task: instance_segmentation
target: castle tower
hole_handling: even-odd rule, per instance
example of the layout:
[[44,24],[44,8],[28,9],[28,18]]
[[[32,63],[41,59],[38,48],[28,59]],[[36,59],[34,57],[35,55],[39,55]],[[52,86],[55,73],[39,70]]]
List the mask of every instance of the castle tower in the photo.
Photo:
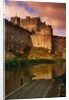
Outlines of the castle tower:
[[11,17],[11,22],[15,24],[16,25],[20,26],[20,19],[17,15],[17,12],[16,15],[13,17]]

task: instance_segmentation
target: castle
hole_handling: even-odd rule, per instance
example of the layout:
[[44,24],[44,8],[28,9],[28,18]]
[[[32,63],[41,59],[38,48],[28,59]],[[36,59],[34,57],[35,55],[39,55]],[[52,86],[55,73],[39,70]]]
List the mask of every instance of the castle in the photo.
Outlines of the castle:
[[31,18],[28,16],[27,15],[26,19],[24,19],[20,20],[20,18],[16,16],[15,17],[11,17],[11,22],[13,22],[13,23],[18,25],[23,28],[31,32],[32,32],[31,38],[33,46],[36,47],[43,47],[49,49],[51,52],[52,50],[52,41],[51,43],[52,40],[53,30],[51,25],[45,25],[45,21],[43,24],[41,21],[39,17]]
[[[19,43],[17,44],[19,45],[18,49],[22,48],[20,49],[22,50],[23,48],[21,47],[24,47],[24,43],[26,45],[28,45],[32,47],[44,48],[48,49],[48,51],[57,55],[65,56],[64,57],[65,59],[66,49],[66,38],[64,37],[58,36],[54,36],[53,33],[53,29],[51,25],[46,25],[46,23],[41,22],[40,17],[37,17],[31,18],[28,16],[27,15],[26,19],[21,19],[16,15],[15,17],[11,17],[11,22],[10,22],[6,20],[6,26],[5,24],[6,30],[7,32],[5,33],[9,33],[8,30],[9,32],[10,30],[10,34],[6,36],[6,37],[10,36],[10,40],[11,47],[12,48],[16,47],[17,49],[16,44],[14,47],[14,44],[15,43]],[[13,42],[12,44],[13,40],[15,41],[14,42],[14,43]],[[13,39],[13,36],[15,38]],[[13,27],[18,27],[16,28]],[[7,38],[6,41],[8,40]],[[15,33],[14,31],[15,29]]]

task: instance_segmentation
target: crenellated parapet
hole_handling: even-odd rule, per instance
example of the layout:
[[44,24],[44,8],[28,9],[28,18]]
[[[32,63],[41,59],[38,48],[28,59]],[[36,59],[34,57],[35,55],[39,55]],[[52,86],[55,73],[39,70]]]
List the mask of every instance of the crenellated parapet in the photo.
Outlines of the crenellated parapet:
[[31,18],[28,16],[27,15],[26,19],[22,19],[20,22],[20,27],[22,27],[30,31],[30,32],[35,31],[35,32],[39,30],[41,25],[45,25],[45,23],[42,23],[40,19],[40,17],[37,17]]

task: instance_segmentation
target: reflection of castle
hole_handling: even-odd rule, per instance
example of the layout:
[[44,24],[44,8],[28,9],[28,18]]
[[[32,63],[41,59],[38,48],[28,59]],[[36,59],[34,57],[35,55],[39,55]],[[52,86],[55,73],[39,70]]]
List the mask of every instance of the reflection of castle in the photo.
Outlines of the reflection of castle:
[[[26,41],[25,33],[26,33],[30,32],[30,36],[33,48],[34,47],[40,47],[45,48],[49,50],[49,52],[53,52],[53,53],[62,55],[63,53],[65,55],[66,42],[66,38],[65,37],[55,36],[53,34],[53,30],[51,25],[46,25],[45,21],[43,24],[41,21],[39,17],[29,18],[31,17],[27,16],[26,19],[21,19],[17,16],[13,17],[11,17],[11,21],[13,25],[14,26],[18,25],[19,28],[20,26],[22,30],[23,28],[23,33],[24,33],[22,41],[25,40],[23,43],[25,43],[29,45],[29,41],[28,40]],[[20,37],[20,34],[17,35]],[[28,32],[25,31],[26,29],[27,31]]]

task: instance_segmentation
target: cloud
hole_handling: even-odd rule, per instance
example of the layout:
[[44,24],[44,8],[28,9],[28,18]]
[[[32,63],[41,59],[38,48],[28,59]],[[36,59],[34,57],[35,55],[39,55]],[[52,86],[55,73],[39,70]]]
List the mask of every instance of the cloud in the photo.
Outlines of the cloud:
[[16,11],[17,13],[17,15],[22,18],[25,18],[27,16],[32,16],[30,17],[38,16],[42,19],[40,20],[47,23],[45,24],[49,24],[53,26],[52,27],[55,29],[56,27],[58,29],[57,33],[54,29],[54,34],[58,33],[59,34],[63,33],[64,34],[65,34],[66,26],[66,4],[64,3],[52,3],[38,2],[31,2],[25,1],[27,2],[23,1],[8,1],[7,3],[6,1],[5,10],[5,15],[10,17],[15,15]]
[[[53,27],[59,27],[59,28],[64,28],[66,26],[66,5],[64,3],[62,4],[62,3],[45,3],[45,2],[44,3],[40,3],[40,2],[34,2],[34,3],[33,2],[25,2],[25,4],[27,4],[32,7],[37,11],[37,15],[41,17],[42,20],[50,24],[52,24]],[[46,17],[48,20],[46,20]],[[45,19],[45,20],[44,20]]]
[[54,28],[53,31],[54,35],[62,36],[66,36],[66,31],[67,30],[63,29]]
[[18,6],[16,2],[11,2],[13,1],[9,2],[5,5],[5,16],[6,16],[10,17],[15,16],[16,12],[18,16],[22,18],[25,18],[27,16],[32,16],[31,13],[28,12],[24,7],[20,6]]

